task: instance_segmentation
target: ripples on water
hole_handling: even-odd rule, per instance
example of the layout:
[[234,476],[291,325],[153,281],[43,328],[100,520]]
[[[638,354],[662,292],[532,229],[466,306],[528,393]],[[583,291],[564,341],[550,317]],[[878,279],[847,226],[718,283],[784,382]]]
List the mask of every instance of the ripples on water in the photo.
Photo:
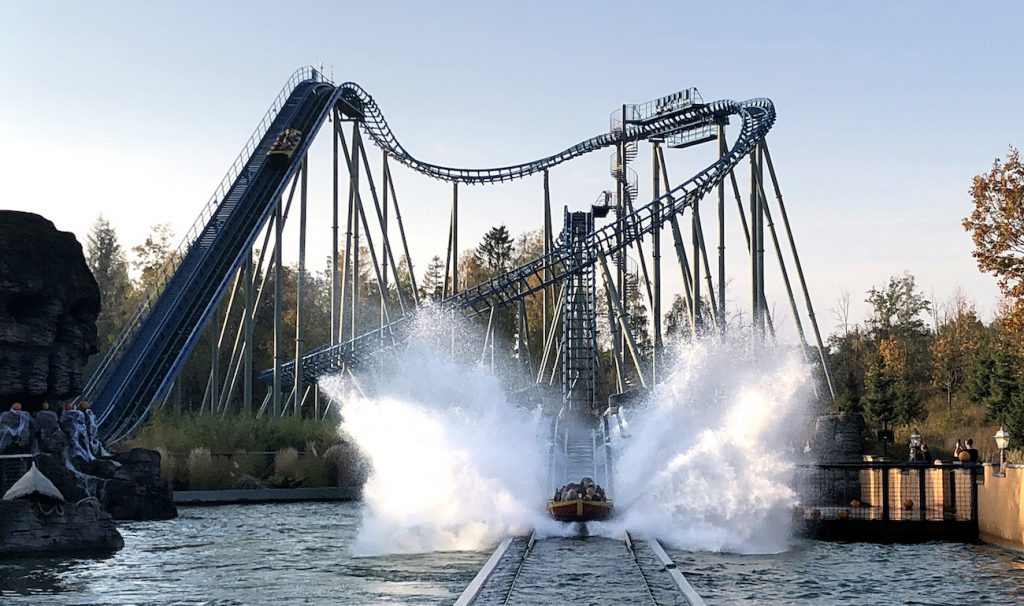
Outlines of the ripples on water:
[[[354,558],[348,553],[360,520],[360,503],[306,503],[181,509],[181,517],[173,521],[132,523],[121,526],[127,546],[120,553],[104,559],[54,559],[0,562],[0,605],[151,604],[240,605],[271,604],[451,604],[487,558],[488,552],[437,553]],[[1024,602],[1024,554],[990,545],[926,544],[913,546],[800,542],[783,554],[747,556],[671,551],[680,568],[709,604],[957,604],[1008,604]],[[570,567],[561,570],[573,578],[579,574]]]
[[1,605],[138,604],[254,605],[259,604],[370,604],[384,602],[403,604],[452,604],[490,554],[471,552],[353,558],[348,551],[360,521],[360,503],[305,503],[291,504],[182,508],[178,520],[130,523],[120,526],[127,546],[116,555],[103,559],[51,559],[20,562],[0,561],[0,601]]
[[687,579],[708,603],[718,605],[751,604],[791,605],[872,604],[898,604],[947,606],[1024,604],[1024,554],[989,544],[930,543],[913,545],[883,545],[863,543],[832,543],[807,541],[796,543],[790,551],[774,555],[743,555],[700,553],[668,550]]

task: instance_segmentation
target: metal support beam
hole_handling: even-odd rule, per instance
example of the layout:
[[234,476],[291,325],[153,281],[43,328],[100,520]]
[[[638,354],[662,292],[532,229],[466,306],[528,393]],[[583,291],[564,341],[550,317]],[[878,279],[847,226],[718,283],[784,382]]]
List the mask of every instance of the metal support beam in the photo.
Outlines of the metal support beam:
[[302,358],[304,354],[304,296],[307,208],[308,157],[304,157],[301,164],[299,242],[298,265],[296,278],[295,341],[295,357],[294,388],[295,396],[293,408],[293,414],[297,417],[301,416],[301,402],[303,390]]
[[403,246],[404,256],[408,270],[414,305],[419,306],[420,301],[417,283],[414,268],[410,254],[398,201],[390,171],[386,152],[384,152],[384,169],[387,176],[385,180],[388,186],[395,211],[395,219],[398,226],[401,240]]
[[452,258],[452,289],[451,294],[454,295],[460,293],[459,284],[459,269],[458,265],[459,259],[458,228],[458,182],[453,183],[452,212],[451,216],[452,242],[451,250]]
[[359,217],[361,202],[359,194],[359,142],[360,133],[357,122],[353,122],[352,133],[352,155],[350,161],[350,206],[352,214],[352,229],[350,299],[350,338],[355,339],[358,335],[358,316],[360,281],[360,226]]
[[278,199],[275,209],[275,244],[273,260],[274,290],[274,304],[273,353],[274,369],[271,402],[271,415],[275,418],[280,415],[281,407],[281,389],[282,385],[281,368],[281,352],[283,336],[282,316],[283,312],[282,297],[282,284],[283,280],[282,261],[283,226],[282,201]]
[[606,260],[604,253],[599,249],[596,252],[597,256],[605,283],[606,290],[610,293],[610,299],[614,304],[614,308],[620,328],[625,338],[628,350],[633,362],[637,375],[642,387],[647,388],[647,383],[645,379],[641,362],[638,353],[638,348],[627,323],[627,317],[619,301]]
[[[652,237],[653,285],[652,313],[653,317],[653,343],[654,347],[651,366],[652,374],[652,383],[657,384],[660,369],[661,357],[663,353],[662,328],[661,317],[662,311],[661,252],[661,226],[653,231]],[[653,196],[655,201],[654,220],[657,225],[661,225],[662,206],[660,188],[661,181],[660,168],[659,142],[655,141],[653,145],[652,161],[653,171]]]
[[339,192],[339,138],[341,133],[340,128],[339,112],[335,109],[332,113],[333,122],[332,127],[332,230],[331,267],[331,307],[330,342],[332,346],[339,342],[340,329],[341,291],[339,276]]
[[244,286],[244,310],[243,327],[244,331],[243,346],[243,403],[242,410],[250,416],[253,412],[253,358],[254,336],[254,319],[255,301],[252,250],[250,249],[246,257],[243,276]]
[[[543,254],[546,259],[552,251],[553,240],[549,182],[549,171],[545,169],[543,173]],[[542,295],[542,334],[547,334],[550,329],[553,300],[553,286],[543,288]],[[552,279],[552,273],[549,265],[544,267],[544,280],[550,283]]]
[[783,222],[794,260],[799,280],[804,296],[809,318],[815,335],[819,358],[822,364],[823,371],[833,402],[835,398],[835,390],[826,352],[822,340],[802,267],[798,254],[777,178],[768,148],[764,142],[762,142],[763,153],[769,170],[769,174],[772,181]]
[[[719,326],[724,335],[725,327],[725,285],[726,281],[725,272],[725,256],[726,252],[725,235],[725,183],[723,179],[718,188],[718,311]],[[719,159],[724,158],[728,152],[728,148],[725,138],[725,124],[720,121],[717,125],[717,137],[719,145]]]

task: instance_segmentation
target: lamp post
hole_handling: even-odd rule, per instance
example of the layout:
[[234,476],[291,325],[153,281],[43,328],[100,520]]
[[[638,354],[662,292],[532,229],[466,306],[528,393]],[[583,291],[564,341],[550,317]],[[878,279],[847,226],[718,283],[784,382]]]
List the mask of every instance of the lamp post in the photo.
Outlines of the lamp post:
[[999,475],[1004,477],[1007,461],[1006,450],[1009,444],[1010,434],[1001,427],[999,428],[994,437],[997,447],[1000,451],[999,468]]
[[917,429],[914,429],[910,436],[911,458],[912,461],[918,461],[922,459],[920,454],[921,436]]

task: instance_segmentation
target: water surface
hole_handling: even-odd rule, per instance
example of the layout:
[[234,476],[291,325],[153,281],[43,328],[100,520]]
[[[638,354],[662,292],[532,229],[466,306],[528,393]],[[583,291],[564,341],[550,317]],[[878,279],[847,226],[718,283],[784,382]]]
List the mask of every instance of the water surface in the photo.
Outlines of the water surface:
[[[176,521],[126,523],[121,528],[127,547],[107,558],[57,558],[0,562],[0,602],[3,606],[111,604],[255,605],[270,604],[452,604],[489,555],[490,551],[442,552],[425,554],[352,557],[350,550],[359,526],[361,503],[307,503],[291,504],[182,508]],[[1024,603],[1024,554],[997,546],[938,543],[915,545],[852,544],[797,541],[789,552],[773,555],[740,555],[668,550],[688,579],[709,604],[821,605],[846,604],[990,605]],[[587,577],[614,578],[634,571],[627,559],[601,557],[560,565],[561,539],[537,545],[536,574],[547,576],[522,583],[535,604],[564,604],[566,583],[586,584]],[[573,542],[575,554],[583,548],[626,554],[620,543],[597,537]],[[577,587],[569,594],[589,595]]]
[[180,517],[171,521],[126,523],[120,527],[127,546],[117,554],[103,559],[54,558],[23,561],[0,561],[0,604],[7,606],[23,605],[116,604],[187,604],[232,605],[280,604],[452,604],[486,559],[490,552],[455,552],[356,558],[348,550],[358,528],[361,503],[306,503],[288,504],[180,508]]

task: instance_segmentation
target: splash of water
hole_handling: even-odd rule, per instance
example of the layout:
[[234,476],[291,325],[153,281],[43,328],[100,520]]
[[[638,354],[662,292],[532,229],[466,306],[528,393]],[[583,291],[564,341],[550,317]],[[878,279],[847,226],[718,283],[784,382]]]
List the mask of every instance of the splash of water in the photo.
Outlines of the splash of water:
[[494,544],[504,535],[528,532],[542,516],[546,489],[543,485],[545,447],[539,433],[540,414],[509,403],[498,379],[483,367],[453,360],[439,344],[451,343],[451,323],[427,314],[409,349],[398,356],[395,367],[380,374],[386,378],[362,394],[338,377],[326,381],[322,387],[341,407],[343,434],[357,444],[369,464],[369,474],[363,492],[364,509],[362,523],[352,550],[358,555],[482,549]]
[[725,343],[709,341],[679,344],[673,371],[652,393],[648,403],[636,413],[618,450],[616,496],[620,517],[598,529],[603,534],[620,534],[625,530],[660,539],[678,548],[746,553],[774,553],[788,548],[792,504],[797,498],[790,487],[794,469],[791,445],[810,398],[810,369],[795,351],[779,350],[755,356],[748,344],[731,340]]

